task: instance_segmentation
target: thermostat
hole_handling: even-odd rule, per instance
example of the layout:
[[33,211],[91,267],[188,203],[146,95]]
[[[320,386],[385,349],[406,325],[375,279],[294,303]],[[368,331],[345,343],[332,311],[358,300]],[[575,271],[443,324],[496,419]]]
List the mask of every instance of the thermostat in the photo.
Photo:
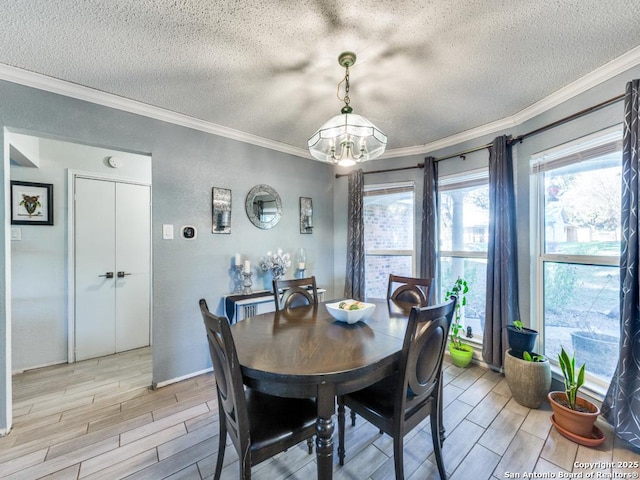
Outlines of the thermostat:
[[195,239],[197,235],[197,230],[195,226],[194,226],[186,225],[188,226],[183,226],[181,229],[181,236],[185,239]]

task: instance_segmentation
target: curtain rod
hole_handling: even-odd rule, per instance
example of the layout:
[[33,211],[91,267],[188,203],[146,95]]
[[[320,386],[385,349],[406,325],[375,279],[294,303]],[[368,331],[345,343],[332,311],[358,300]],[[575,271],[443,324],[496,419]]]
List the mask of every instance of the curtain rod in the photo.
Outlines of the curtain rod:
[[[621,94],[596,105],[592,106],[548,124],[509,140],[509,144],[521,143],[525,139],[578,118],[616,103],[624,98],[625,94]],[[478,151],[490,148],[493,144],[491,143],[475,147],[449,155],[435,158],[436,163],[437,162],[453,158],[461,157],[464,160],[465,155]],[[393,168],[373,171],[366,171],[362,174],[369,174],[390,172],[418,168],[424,168],[424,163],[420,163],[414,166],[408,167]],[[348,174],[336,174],[335,177],[339,178],[343,176],[348,176]]]

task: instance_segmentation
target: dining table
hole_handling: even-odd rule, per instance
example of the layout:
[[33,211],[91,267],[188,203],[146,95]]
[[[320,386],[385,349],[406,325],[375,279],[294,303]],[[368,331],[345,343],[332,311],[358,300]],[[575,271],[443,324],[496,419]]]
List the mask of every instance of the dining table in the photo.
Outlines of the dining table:
[[397,368],[409,315],[412,305],[385,299],[368,299],[366,303],[374,303],[377,307],[367,319],[350,324],[333,318],[326,306],[328,302],[265,313],[248,318],[231,326],[245,385],[262,392],[277,396],[299,398],[315,398],[317,402],[316,443],[317,478],[323,480],[332,479],[334,449],[333,440],[336,397],[368,386],[393,373]]

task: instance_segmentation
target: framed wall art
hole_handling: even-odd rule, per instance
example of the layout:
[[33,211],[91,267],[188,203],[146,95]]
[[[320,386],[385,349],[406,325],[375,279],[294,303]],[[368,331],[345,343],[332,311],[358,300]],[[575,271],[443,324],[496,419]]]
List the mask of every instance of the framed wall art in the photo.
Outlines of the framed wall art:
[[212,233],[219,234],[227,234],[231,233],[231,190],[223,188],[213,187],[212,190]]
[[16,225],[53,225],[53,184],[38,183],[19,181],[11,181],[11,224]]
[[308,197],[300,197],[300,234],[311,234],[313,231],[313,208],[312,199]]

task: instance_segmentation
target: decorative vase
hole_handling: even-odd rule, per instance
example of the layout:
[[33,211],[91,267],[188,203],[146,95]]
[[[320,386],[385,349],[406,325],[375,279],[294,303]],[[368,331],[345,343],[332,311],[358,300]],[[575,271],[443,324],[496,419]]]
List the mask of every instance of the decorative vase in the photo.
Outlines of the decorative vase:
[[451,342],[449,345],[449,350],[452,360],[453,364],[458,367],[463,368],[467,367],[471,362],[473,354],[473,347],[466,345],[462,345],[462,350],[458,348],[454,348]]
[[[567,402],[566,392],[554,391],[548,394],[548,399],[553,411],[554,420],[557,425],[563,429],[574,434],[579,437],[586,438],[591,438],[594,427],[594,424],[600,412],[599,407],[591,402],[581,397],[576,398],[576,405],[584,411],[573,410],[560,402]],[[562,433],[562,430],[558,430]]]
[[[520,404],[529,408],[538,408],[546,399],[550,389],[552,380],[549,360],[544,357],[544,361],[538,362],[524,360],[520,355],[508,350],[505,356],[504,371],[506,380],[514,399]],[[533,353],[532,356],[537,354]]]
[[507,325],[507,338],[510,349],[515,353],[517,353],[521,356],[524,351],[530,352],[534,351],[536,339],[538,335],[538,331],[524,327],[519,331],[514,325]]

